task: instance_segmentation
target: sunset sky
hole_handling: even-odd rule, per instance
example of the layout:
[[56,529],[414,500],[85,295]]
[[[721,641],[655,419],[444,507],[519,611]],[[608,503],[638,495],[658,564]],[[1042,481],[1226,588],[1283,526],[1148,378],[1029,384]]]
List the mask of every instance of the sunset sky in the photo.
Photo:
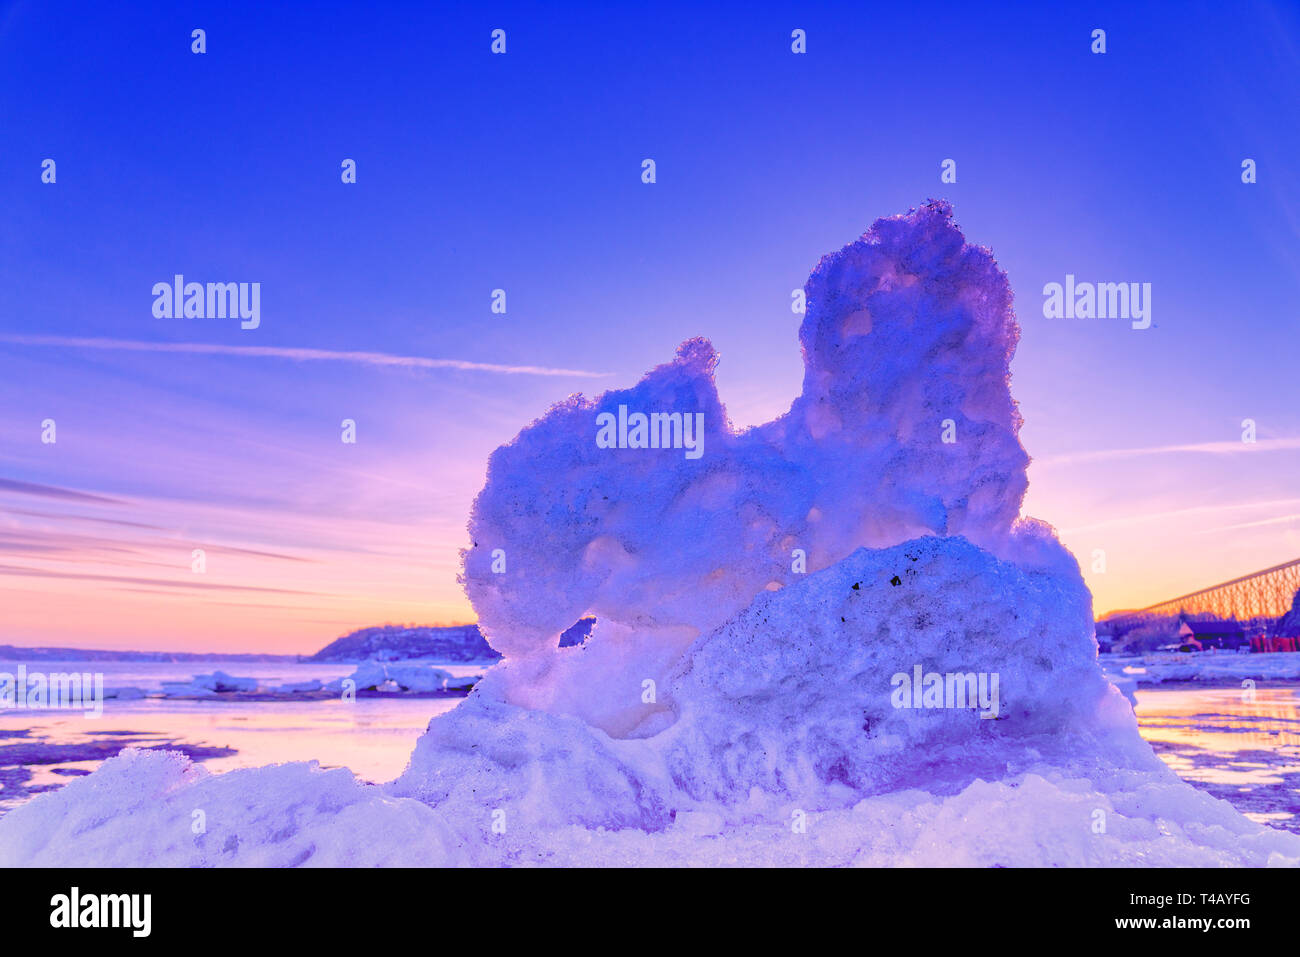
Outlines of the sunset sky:
[[[821,256],[931,196],[950,199],[968,240],[989,247],[1009,276],[1023,333],[1011,381],[1032,463],[1025,512],[1052,523],[1079,558],[1099,612],[1151,603],[1300,556],[1300,83],[1300,10],[1294,5],[1113,5],[1083,16],[1029,5],[996,12],[918,5],[741,6],[709,16],[667,6],[585,14],[497,5],[489,12],[376,6],[364,15],[214,4],[144,13],[18,1],[0,11],[0,643],[238,652],[311,652],[346,630],[384,622],[454,623],[474,618],[455,579],[467,514],[491,451],[567,394],[628,386],[692,335],[709,336],[722,355],[718,387],[736,425],[754,425],[786,410],[803,371],[789,298]],[[1042,286],[1065,278],[1152,283],[1153,324],[1043,318]],[[190,281],[261,282],[261,327],[244,331],[234,319],[155,319],[151,287],[180,273]],[[490,31],[507,30],[508,54],[490,54]],[[1107,53],[1090,53],[1091,30],[1107,29]],[[793,28],[807,30],[808,53],[790,53]],[[492,289],[507,290],[507,314],[490,312]],[[207,30],[207,53],[189,52],[194,27]],[[344,158],[357,160],[357,184],[339,182]],[[356,445],[340,442],[342,419],[357,421]],[[1257,161],[1258,184],[1240,182],[1245,157]],[[945,158],[957,160],[957,183],[939,182]],[[657,183],[640,182],[645,157],[657,161]],[[43,159],[57,161],[57,183],[41,183]],[[1256,421],[1257,443],[1240,441],[1246,418]],[[41,442],[45,419],[56,421],[57,442]],[[206,551],[206,571],[191,571],[193,549]],[[1092,571],[1093,549],[1106,551],[1106,572]]]

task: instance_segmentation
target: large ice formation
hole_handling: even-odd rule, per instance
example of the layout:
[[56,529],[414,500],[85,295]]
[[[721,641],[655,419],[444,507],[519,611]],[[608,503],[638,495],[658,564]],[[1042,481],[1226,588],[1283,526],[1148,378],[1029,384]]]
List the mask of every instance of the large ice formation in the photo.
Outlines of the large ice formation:
[[[631,388],[562,401],[494,454],[471,518],[463,581],[489,643],[504,656],[458,707],[432,720],[405,773],[380,792],[301,765],[207,777],[142,755],[118,761],[0,819],[0,863],[309,863],[308,843],[328,862],[680,864],[1252,865],[1300,863],[1300,838],[1261,826],[1176,778],[1140,739],[1130,705],[1098,669],[1090,597],[1075,561],[1047,525],[1020,516],[1027,466],[1008,374],[1018,335],[1007,281],[988,251],[965,243],[946,203],[936,202],[886,220],[816,266],[806,286],[803,390],[784,416],[752,430],[733,430],[714,386],[715,350],[697,338]],[[687,455],[666,431],[652,447],[605,447],[595,439],[603,412],[631,425],[636,413],[703,417],[702,455]],[[204,802],[222,808],[221,835],[198,842],[179,809]],[[996,704],[954,698],[966,677],[997,682]],[[598,621],[584,642],[562,648],[560,634],[587,615]],[[900,687],[918,673],[927,676],[916,698],[900,699]],[[615,445],[641,445],[628,431]]]

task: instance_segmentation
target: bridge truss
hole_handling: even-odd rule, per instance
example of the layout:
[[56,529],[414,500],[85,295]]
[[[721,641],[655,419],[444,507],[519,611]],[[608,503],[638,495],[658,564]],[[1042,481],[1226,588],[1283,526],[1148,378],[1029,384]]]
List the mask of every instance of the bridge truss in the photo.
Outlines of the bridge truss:
[[1240,622],[1280,617],[1291,609],[1293,599],[1300,587],[1300,559],[1288,562],[1143,608],[1106,619],[1107,625],[1125,629],[1156,619],[1184,615],[1193,619],[1202,618],[1235,619]]

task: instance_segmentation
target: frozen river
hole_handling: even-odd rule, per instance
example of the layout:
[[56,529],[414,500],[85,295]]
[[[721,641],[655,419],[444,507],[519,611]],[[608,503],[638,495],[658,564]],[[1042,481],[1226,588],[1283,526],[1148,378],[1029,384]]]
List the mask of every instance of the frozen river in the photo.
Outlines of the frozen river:
[[1173,770],[1195,786],[1235,805],[1243,814],[1259,822],[1300,833],[1300,683],[1260,684],[1251,693],[1239,688],[1209,688],[1186,685],[1141,688],[1136,692],[1138,717],[1142,735]]
[[[346,766],[368,781],[384,782],[400,774],[430,718],[456,706],[461,699],[397,697],[284,701],[182,700],[150,697],[134,700],[107,700],[100,719],[69,711],[0,711],[0,813],[89,771],[125,746],[178,748],[216,772],[313,758],[326,767]],[[1300,833],[1300,682],[1260,682],[1251,695],[1236,687],[1171,684],[1137,690],[1137,714],[1143,735],[1181,778],[1229,802],[1254,820]],[[158,689],[163,681],[188,679],[196,670],[220,669],[273,683],[338,678],[351,673],[350,665],[213,663],[204,665],[96,663],[108,685]],[[464,665],[448,667],[457,673],[482,669]],[[69,663],[49,667],[67,671],[80,666]]]

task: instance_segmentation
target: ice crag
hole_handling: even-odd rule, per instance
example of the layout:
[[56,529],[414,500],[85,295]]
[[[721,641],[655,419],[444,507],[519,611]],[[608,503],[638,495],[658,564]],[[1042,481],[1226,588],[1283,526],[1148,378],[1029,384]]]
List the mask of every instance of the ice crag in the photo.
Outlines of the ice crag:
[[[908,216],[879,220],[864,238],[821,260],[806,285],[807,311],[798,334],[806,363],[803,391],[785,416],[752,430],[732,430],[712,378],[718,356],[706,339],[691,340],[633,387],[590,399],[573,395],[492,455],[486,485],[475,503],[469,524],[474,546],[465,554],[464,585],[492,646],[515,661],[511,699],[532,707],[570,707],[538,696],[531,672],[554,661],[558,634],[586,614],[597,617],[604,654],[659,660],[653,677],[672,664],[691,641],[747,607],[763,588],[793,581],[793,553],[802,551],[808,572],[829,566],[858,548],[894,545],[925,534],[960,535],[1000,553],[1019,514],[1028,459],[1017,438],[1020,420],[1008,388],[1008,368],[1018,337],[1007,280],[987,251],[965,243],[947,205],[933,202]],[[703,415],[704,441],[700,459],[675,449],[600,448],[595,440],[597,415],[630,412]],[[590,700],[570,706],[617,735],[638,713],[594,714]]]
[[[632,388],[562,401],[491,456],[486,484],[473,508],[463,581],[489,643],[504,656],[456,709],[431,721],[404,774],[381,791],[300,764],[211,777],[140,755],[105,767],[0,819],[0,863],[388,863],[467,864],[1252,865],[1300,863],[1300,837],[1262,827],[1175,777],[1140,738],[1130,706],[1097,667],[1090,598],[1075,561],[1047,525],[1020,517],[1027,463],[1008,374],[1018,335],[1006,278],[987,251],[965,243],[947,204],[937,202],[877,223],[862,238],[821,261],[806,284],[807,312],[799,332],[806,368],[803,390],[783,417],[752,430],[733,431],[712,380],[717,355],[705,340],[691,340]],[[703,414],[701,455],[675,447],[602,447],[596,440],[599,414]],[[220,806],[222,838],[200,843],[177,808]],[[997,701],[948,699],[947,676],[980,678]],[[938,708],[924,694],[902,701],[899,678],[939,675]],[[560,634],[587,615],[598,621],[584,643],[561,648]],[[134,798],[135,781],[160,800]]]

